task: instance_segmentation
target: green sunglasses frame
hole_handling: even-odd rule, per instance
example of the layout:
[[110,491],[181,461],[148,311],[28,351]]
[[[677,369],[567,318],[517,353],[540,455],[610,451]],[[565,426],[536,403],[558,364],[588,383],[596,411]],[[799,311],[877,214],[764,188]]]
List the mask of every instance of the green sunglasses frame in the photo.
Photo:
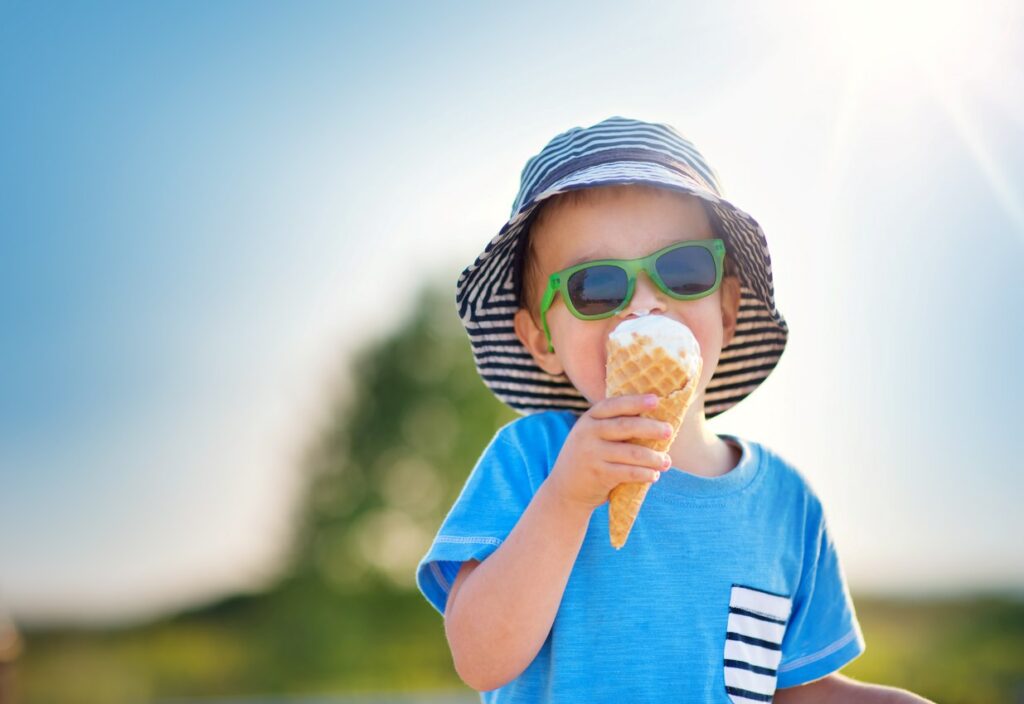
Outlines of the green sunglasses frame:
[[[710,295],[720,287],[723,277],[725,246],[724,239],[707,239],[678,242],[658,250],[646,256],[634,259],[606,259],[584,262],[551,274],[540,306],[540,316],[548,344],[548,352],[554,352],[549,329],[546,320],[546,314],[553,302],[556,294],[561,294],[570,312],[577,318],[583,320],[596,320],[610,317],[627,307],[633,296],[638,273],[643,270],[662,292],[677,300],[696,300]],[[623,301],[614,309],[607,312],[593,315],[584,315],[575,308],[568,294],[568,281],[572,275],[581,270],[600,265],[611,265],[620,267],[626,271],[628,279],[628,287]],[[714,285],[706,291],[696,294],[680,295],[671,290],[658,275],[655,264],[658,258],[667,253],[685,247],[699,247],[709,250],[713,257],[716,269],[716,277]]]

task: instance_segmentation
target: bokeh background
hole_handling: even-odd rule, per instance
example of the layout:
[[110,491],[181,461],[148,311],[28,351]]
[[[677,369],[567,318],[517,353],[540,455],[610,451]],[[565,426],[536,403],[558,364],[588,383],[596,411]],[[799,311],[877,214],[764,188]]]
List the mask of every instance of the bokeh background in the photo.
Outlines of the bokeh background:
[[1024,701],[1024,550],[1021,539],[1024,276],[1024,6],[1014,2],[608,2],[58,3],[3,1],[0,14],[0,612],[0,701],[63,702],[477,701],[454,673],[440,619],[415,588],[414,570],[481,451],[497,428],[516,417],[479,382],[454,305],[454,279],[505,223],[525,161],[559,132],[616,115],[670,123],[698,145],[719,173],[727,195],[762,223],[772,251],[777,302],[792,328],[788,349],[775,372],[748,400],[711,422],[713,429],[761,441],[796,464],[823,500],[869,647],[844,673],[952,703]]

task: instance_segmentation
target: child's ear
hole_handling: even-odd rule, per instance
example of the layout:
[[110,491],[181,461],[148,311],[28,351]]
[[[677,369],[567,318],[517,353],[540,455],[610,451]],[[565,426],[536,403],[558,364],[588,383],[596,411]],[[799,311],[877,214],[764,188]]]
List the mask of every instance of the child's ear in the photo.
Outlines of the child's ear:
[[739,305],[741,295],[739,278],[734,275],[723,277],[721,288],[722,293],[721,300],[723,332],[723,348],[730,344],[735,334],[737,324]]
[[514,316],[514,326],[517,337],[530,353],[537,365],[546,372],[553,375],[563,374],[564,369],[556,354],[548,351],[548,343],[545,333],[535,322],[527,309],[521,307]]

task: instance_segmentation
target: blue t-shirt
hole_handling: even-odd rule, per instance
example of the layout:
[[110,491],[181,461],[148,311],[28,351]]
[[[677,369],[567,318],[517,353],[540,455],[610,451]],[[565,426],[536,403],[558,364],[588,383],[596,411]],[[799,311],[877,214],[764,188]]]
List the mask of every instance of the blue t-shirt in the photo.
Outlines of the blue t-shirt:
[[[729,435],[718,436],[742,449],[741,462],[728,473],[711,479],[671,468],[650,488],[624,547],[616,551],[609,541],[608,502],[595,509],[551,629],[539,653],[523,673],[503,687],[482,693],[482,702],[661,702],[668,696],[680,701],[755,703],[770,702],[775,689],[807,683],[837,671],[864,652],[866,646],[821,503],[799,472],[767,447]],[[483,560],[500,546],[548,475],[577,416],[569,411],[548,411],[517,418],[498,431],[475,466],[416,572],[418,588],[443,616],[450,587],[464,560]]]

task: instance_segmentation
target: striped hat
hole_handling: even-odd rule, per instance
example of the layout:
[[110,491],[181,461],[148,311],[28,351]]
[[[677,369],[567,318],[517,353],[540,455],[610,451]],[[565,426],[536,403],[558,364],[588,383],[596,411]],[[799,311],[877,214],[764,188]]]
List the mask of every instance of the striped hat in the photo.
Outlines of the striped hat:
[[705,417],[712,418],[744,399],[771,373],[783,353],[789,328],[775,305],[770,256],[762,227],[750,216],[724,199],[716,174],[692,143],[670,126],[614,116],[586,128],[575,127],[554,137],[539,153],[528,160],[521,174],[521,184],[508,221],[457,281],[456,300],[459,315],[469,335],[476,367],[484,382],[499,399],[522,414],[548,410],[586,411],[591,405],[564,374],[552,375],[540,368],[515,334],[513,320],[519,305],[519,276],[517,267],[532,219],[542,201],[561,192],[603,185],[641,183],[684,192],[701,198],[717,236],[725,240],[727,255],[737,267],[742,287],[736,333],[724,349],[705,393]]

